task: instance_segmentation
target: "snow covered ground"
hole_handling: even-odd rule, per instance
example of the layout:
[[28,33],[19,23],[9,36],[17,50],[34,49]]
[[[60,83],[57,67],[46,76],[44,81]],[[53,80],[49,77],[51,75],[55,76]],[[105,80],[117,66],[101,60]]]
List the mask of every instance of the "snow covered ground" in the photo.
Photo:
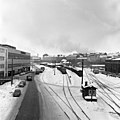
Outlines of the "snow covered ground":
[[[68,74],[66,75],[62,75],[57,69],[51,68],[46,67],[45,72],[39,75],[40,81],[42,81],[45,86],[52,95],[62,109],[67,115],[71,120],[79,120],[77,119],[86,120],[120,120],[120,109],[119,104],[120,106],[120,78],[109,77],[105,75],[99,74],[96,75],[92,73],[89,69],[86,69],[84,72],[84,79],[85,81],[89,81],[93,83],[97,86],[97,102],[91,102],[85,101],[82,97],[82,93],[80,92],[81,82],[81,78],[72,72],[68,70],[67,71]],[[87,78],[91,77],[91,79],[90,80]],[[99,85],[97,82],[95,81],[99,81]],[[102,82],[103,84],[100,83]]]
[[13,97],[13,94],[14,90],[18,88],[18,87],[19,86],[17,86],[22,79],[15,79],[14,78],[13,83],[11,87],[11,82],[8,82],[2,85],[0,85],[0,120],[14,120],[16,115],[17,115],[18,110],[23,99],[24,95],[25,92],[28,85],[28,82],[24,88],[20,88],[18,89],[21,89],[22,95],[19,97]]

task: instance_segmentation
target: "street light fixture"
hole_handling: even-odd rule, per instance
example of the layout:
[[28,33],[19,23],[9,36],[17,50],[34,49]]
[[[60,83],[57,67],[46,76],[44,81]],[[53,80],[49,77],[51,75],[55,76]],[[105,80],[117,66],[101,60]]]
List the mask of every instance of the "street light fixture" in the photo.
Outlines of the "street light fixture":
[[81,86],[83,83],[83,72],[84,64],[84,60],[88,59],[85,57],[81,57],[76,59],[81,60],[82,60],[82,75]]
[[11,59],[12,61],[12,63],[11,66],[12,64],[11,69],[11,86],[13,83],[13,58]]
[[54,65],[54,74],[55,76],[55,72],[56,64],[56,60],[53,62],[55,62]]
[[16,56],[13,58],[11,58],[12,63],[11,64],[11,86],[13,83],[13,63],[14,61],[12,60],[19,58]]

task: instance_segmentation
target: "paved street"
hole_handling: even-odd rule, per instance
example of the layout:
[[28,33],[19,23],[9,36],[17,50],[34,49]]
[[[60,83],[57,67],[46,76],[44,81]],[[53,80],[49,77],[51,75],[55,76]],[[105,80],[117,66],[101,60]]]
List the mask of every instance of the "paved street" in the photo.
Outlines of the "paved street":
[[[56,104],[54,100],[51,96],[46,90],[44,87],[44,86],[40,81],[38,74],[36,77],[35,75],[35,81],[34,79],[31,83],[30,81],[24,98],[22,103],[18,114],[15,120],[65,120],[63,119],[67,120],[67,118],[64,113],[64,111],[63,113],[57,104]],[[35,83],[36,80],[36,85]],[[37,88],[36,86],[37,83]]]
[[33,81],[29,83],[25,96],[22,103],[18,114],[16,118],[16,120],[39,120],[39,112],[40,114],[39,107],[39,101],[37,89],[35,83],[35,81]]

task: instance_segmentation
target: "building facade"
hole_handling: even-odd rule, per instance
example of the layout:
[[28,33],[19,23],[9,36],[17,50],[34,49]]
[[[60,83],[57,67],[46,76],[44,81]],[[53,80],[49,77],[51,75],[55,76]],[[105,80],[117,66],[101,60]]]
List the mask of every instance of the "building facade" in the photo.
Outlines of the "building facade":
[[8,74],[8,68],[7,70],[8,67],[8,63],[7,65],[8,59],[8,53],[7,49],[1,46],[0,47],[0,77],[7,76]]
[[110,59],[106,60],[105,65],[105,71],[107,72],[116,73],[116,74],[120,73],[120,58],[115,58],[117,59]]
[[1,58],[0,62],[0,66],[1,76],[9,76],[11,75],[11,71],[13,71],[13,74],[15,74],[26,71],[30,69],[30,53],[29,53],[15,49],[17,48],[9,45],[3,44],[1,44],[0,47],[1,48],[0,55]]

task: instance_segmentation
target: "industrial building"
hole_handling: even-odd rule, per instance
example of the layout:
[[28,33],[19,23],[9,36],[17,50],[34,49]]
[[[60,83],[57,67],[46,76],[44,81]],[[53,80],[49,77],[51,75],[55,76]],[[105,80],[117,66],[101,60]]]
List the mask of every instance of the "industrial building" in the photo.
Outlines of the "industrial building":
[[107,72],[116,73],[116,74],[120,73],[120,58],[115,58],[117,59],[110,59],[106,60],[105,65],[105,71]]
[[30,70],[30,53],[15,49],[17,48],[9,45],[4,44],[0,44],[0,77],[3,77],[10,76],[12,71],[13,71],[13,74],[17,74],[21,72],[28,71]]

